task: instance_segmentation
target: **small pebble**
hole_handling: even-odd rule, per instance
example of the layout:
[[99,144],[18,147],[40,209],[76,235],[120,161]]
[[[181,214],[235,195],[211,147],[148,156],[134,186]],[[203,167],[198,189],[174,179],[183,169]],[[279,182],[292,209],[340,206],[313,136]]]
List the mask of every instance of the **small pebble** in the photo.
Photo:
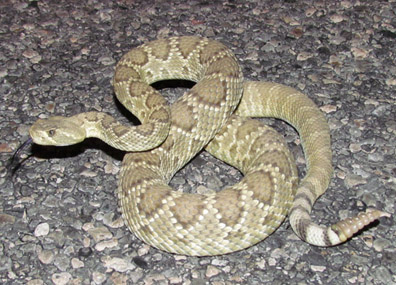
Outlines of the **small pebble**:
[[210,278],[217,275],[222,271],[220,270],[216,267],[211,265],[208,265],[206,271],[205,276],[208,278]]
[[56,273],[51,276],[51,280],[53,281],[55,285],[65,285],[69,282],[72,277],[73,276],[69,273],[67,272],[64,272],[60,273]]
[[53,262],[55,255],[53,251],[51,250],[42,250],[38,255],[39,260],[44,264],[49,264]]
[[36,237],[44,236],[48,235],[50,228],[49,229],[49,224],[47,223],[43,223],[39,224],[35,229],[34,234]]
[[106,268],[116,270],[114,271],[121,272],[125,272],[134,269],[135,267],[132,263],[124,259],[116,257],[115,257],[106,256],[101,259],[104,264],[103,264]]
[[113,237],[112,233],[105,227],[103,225],[102,227],[98,227],[89,229],[88,232],[93,238],[95,241],[96,242],[100,242],[100,241],[109,239]]

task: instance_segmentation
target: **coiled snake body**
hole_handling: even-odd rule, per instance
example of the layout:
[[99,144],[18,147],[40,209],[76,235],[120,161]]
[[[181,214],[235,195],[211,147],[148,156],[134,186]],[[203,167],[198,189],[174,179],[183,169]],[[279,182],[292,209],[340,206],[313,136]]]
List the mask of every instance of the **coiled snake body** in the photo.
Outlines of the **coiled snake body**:
[[[79,142],[88,137],[98,137],[116,148],[127,151],[122,164],[118,190],[119,204],[125,223],[134,234],[147,243],[159,249],[174,253],[199,256],[224,254],[246,248],[262,240],[274,231],[288,215],[293,229],[301,239],[315,245],[330,246],[344,242],[360,229],[386,213],[376,210],[371,210],[327,227],[318,226],[312,222],[309,215],[315,201],[327,188],[332,172],[329,128],[323,115],[311,100],[294,89],[279,84],[262,82],[244,82],[240,67],[231,51],[220,43],[209,39],[194,37],[176,37],[148,43],[131,50],[117,64],[113,83],[118,100],[139,118],[141,125],[129,127],[122,125],[106,114],[94,112],[84,113],[69,117],[53,117],[46,120],[39,120],[30,128],[30,135],[35,143],[47,145],[67,145]],[[238,168],[245,176],[240,182],[217,193],[201,194],[182,193],[173,190],[167,185],[174,174],[203,148],[224,161]],[[299,184],[295,163],[283,139],[272,129],[260,122],[249,117],[279,117],[294,126],[300,134],[308,166],[306,177]],[[184,79],[195,81],[196,85],[179,99],[169,108],[165,100],[150,84],[165,79]]]

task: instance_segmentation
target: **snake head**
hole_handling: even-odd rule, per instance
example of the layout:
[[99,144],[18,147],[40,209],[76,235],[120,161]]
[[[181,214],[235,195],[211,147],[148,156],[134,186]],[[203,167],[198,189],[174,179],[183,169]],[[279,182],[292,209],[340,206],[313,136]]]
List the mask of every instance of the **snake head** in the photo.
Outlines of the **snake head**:
[[31,127],[29,131],[31,137],[34,143],[42,145],[63,146],[71,145],[78,143],[82,141],[86,138],[86,133],[85,129],[81,127],[81,125],[73,121],[72,117],[68,118],[64,117],[56,116],[45,119],[40,119],[35,122]]

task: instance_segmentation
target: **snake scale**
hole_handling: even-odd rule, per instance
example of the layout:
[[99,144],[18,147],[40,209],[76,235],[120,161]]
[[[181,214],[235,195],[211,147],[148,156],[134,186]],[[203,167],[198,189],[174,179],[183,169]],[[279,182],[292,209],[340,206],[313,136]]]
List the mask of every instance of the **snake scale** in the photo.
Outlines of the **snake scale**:
[[[296,90],[283,85],[265,82],[244,82],[241,69],[233,53],[225,45],[213,40],[196,37],[175,37],[149,42],[131,50],[122,57],[116,67],[113,83],[118,100],[142,122],[139,126],[123,126],[107,114],[96,112],[81,113],[71,117],[54,117],[36,122],[29,130],[34,143],[45,145],[68,145],[80,142],[87,137],[98,137],[115,148],[126,151],[122,164],[118,190],[119,206],[126,225],[137,237],[156,248],[173,253],[197,256],[220,255],[244,249],[261,241],[278,228],[288,214],[293,231],[303,240],[313,245],[330,246],[344,242],[369,223],[387,214],[375,209],[366,211],[328,227],[318,225],[311,221],[310,212],[316,200],[326,189],[332,175],[330,137],[330,131],[324,116],[310,99]],[[174,191],[168,184],[173,175],[204,148],[216,157],[239,169],[244,176],[240,182],[223,190],[206,194],[193,194]],[[294,159],[282,137],[273,129],[249,117],[274,117],[287,121],[299,132],[307,162],[307,175],[299,182]],[[186,79],[197,83],[169,107],[165,99],[149,84],[166,79]]]

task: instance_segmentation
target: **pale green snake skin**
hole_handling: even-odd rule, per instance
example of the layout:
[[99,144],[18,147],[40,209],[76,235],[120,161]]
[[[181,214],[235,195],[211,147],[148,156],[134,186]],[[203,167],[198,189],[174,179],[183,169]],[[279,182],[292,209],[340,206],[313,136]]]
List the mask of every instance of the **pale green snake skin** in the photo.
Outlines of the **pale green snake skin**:
[[[129,127],[120,124],[108,115],[96,112],[83,113],[70,117],[53,117],[46,120],[38,120],[29,130],[34,143],[49,145],[67,145],[80,142],[87,137],[98,137],[113,147],[127,151],[122,164],[118,190],[118,200],[125,223],[132,232],[143,241],[159,249],[173,253],[197,256],[220,255],[244,249],[261,241],[278,228],[288,214],[293,231],[303,240],[313,245],[330,246],[344,242],[369,223],[388,214],[377,210],[369,210],[328,227],[319,226],[311,221],[310,214],[313,205],[318,197],[325,192],[332,175],[330,137],[328,125],[322,113],[310,99],[296,90],[276,83],[258,82],[244,82],[240,67],[231,51],[219,42],[199,37],[176,37],[148,43],[131,50],[117,64],[113,83],[117,97],[124,106],[140,119],[142,125]],[[221,191],[207,194],[191,194],[174,191],[168,184],[173,175],[203,148],[220,159],[239,169],[245,176],[240,182]],[[307,174],[299,184],[294,160],[283,139],[276,131],[249,117],[275,117],[287,121],[299,131],[307,162]],[[185,79],[197,82],[195,86],[181,97],[170,107],[159,93],[149,85],[154,82],[168,79]]]

